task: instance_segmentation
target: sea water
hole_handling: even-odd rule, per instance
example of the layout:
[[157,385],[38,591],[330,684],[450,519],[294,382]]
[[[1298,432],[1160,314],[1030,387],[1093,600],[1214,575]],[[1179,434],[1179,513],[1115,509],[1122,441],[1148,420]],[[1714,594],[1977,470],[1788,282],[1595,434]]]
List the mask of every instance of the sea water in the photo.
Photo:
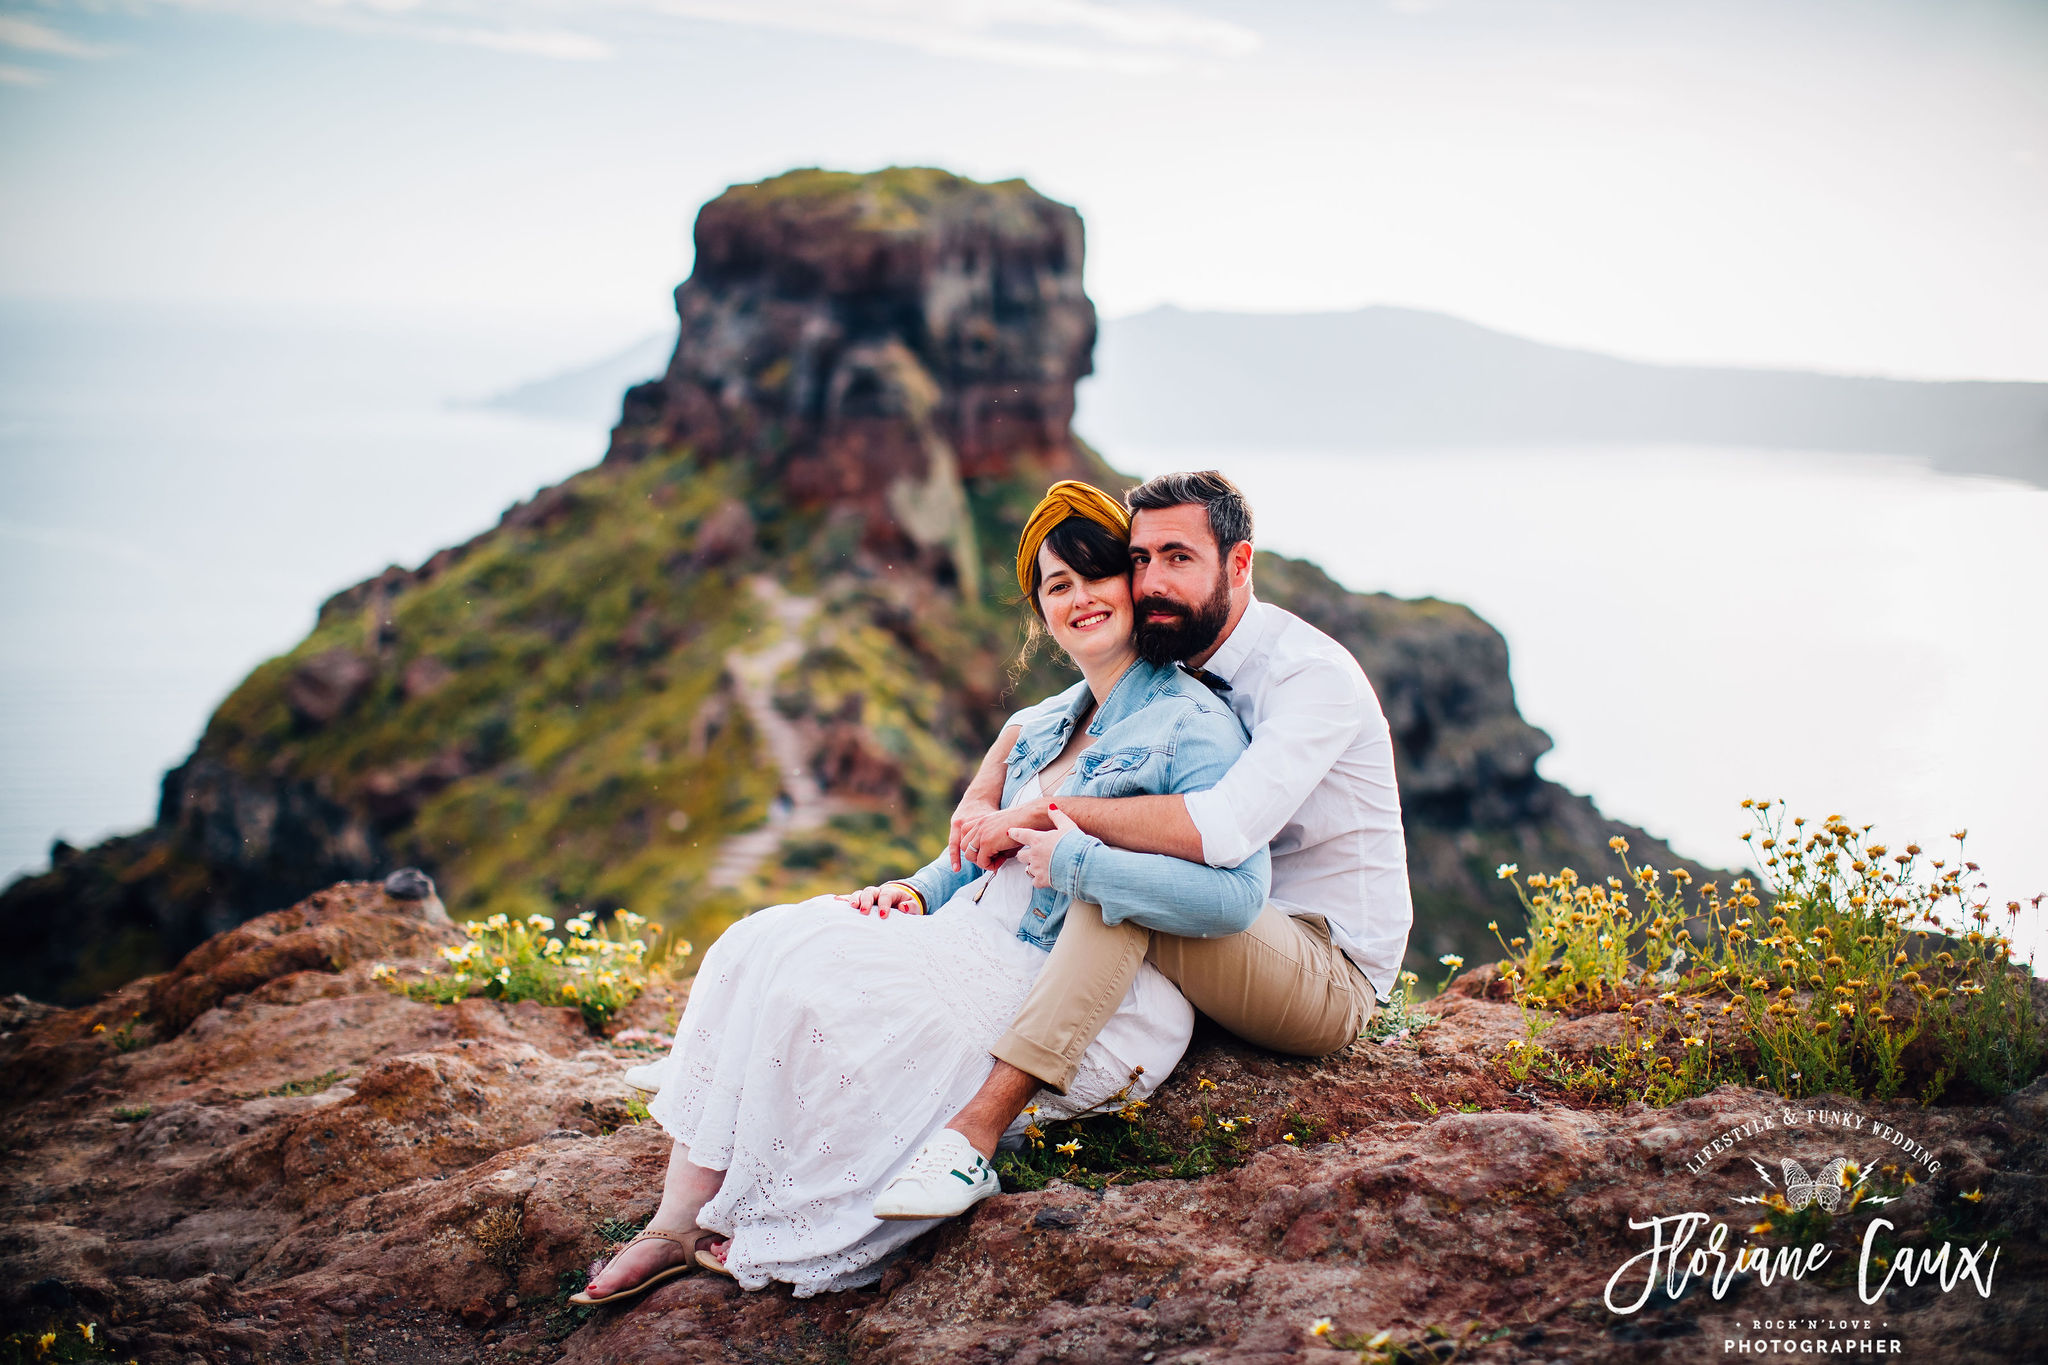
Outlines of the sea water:
[[1111,456],[1133,472],[1222,467],[1246,490],[1265,547],[1315,560],[1348,587],[1465,602],[1505,635],[1519,709],[1556,742],[1538,770],[1713,867],[1744,867],[1745,798],[1782,798],[1813,820],[1833,813],[1876,826],[1893,849],[1914,840],[1941,857],[1948,833],[1968,829],[1967,858],[1982,865],[1997,907],[2048,888],[2048,489],[2003,480],[1941,473],[1909,458],[1691,448],[1525,449],[1386,453],[1123,448]]
[[269,311],[32,304],[0,303],[0,881],[45,865],[53,837],[82,844],[153,821],[161,773],[188,754],[210,712],[248,669],[301,640],[323,598],[394,563],[413,564],[490,526],[505,507],[603,456],[606,423],[561,424],[506,417],[459,404],[570,357],[602,350],[607,340],[562,328],[303,316]]
[[[1785,797],[1804,813],[1876,822],[1893,847],[1965,828],[1998,903],[2048,889],[2048,668],[2048,491],[2008,481],[1942,474],[1910,459],[1711,449],[1518,449],[1454,452],[1255,451],[1125,444],[1105,454],[1131,473],[1220,466],[1247,489],[1264,546],[1315,560],[1349,587],[1466,602],[1505,635],[1520,708],[1557,742],[1539,771],[1713,866],[1741,863],[1742,797]],[[323,597],[392,563],[411,564],[490,525],[505,506],[601,457],[607,421],[539,422],[459,404],[604,352],[614,334],[561,328],[379,322],[0,303],[0,877],[44,866],[53,837],[82,843],[149,823],[162,771],[188,753],[208,713],[250,667],[300,640]]]

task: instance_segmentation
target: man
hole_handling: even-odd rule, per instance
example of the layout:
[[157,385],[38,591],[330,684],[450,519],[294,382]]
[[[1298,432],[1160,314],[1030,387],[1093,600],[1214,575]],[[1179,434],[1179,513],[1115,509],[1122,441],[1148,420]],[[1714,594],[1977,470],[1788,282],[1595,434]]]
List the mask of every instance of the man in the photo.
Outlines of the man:
[[[1143,961],[1151,960],[1201,1012],[1248,1041],[1295,1055],[1326,1055],[1352,1042],[1396,982],[1412,918],[1390,730],[1368,679],[1344,646],[1287,611],[1259,601],[1252,592],[1252,519],[1242,494],[1225,476],[1210,472],[1160,475],[1128,493],[1138,652],[1152,662],[1178,661],[1227,700],[1251,734],[1250,747],[1212,790],[1188,794],[1060,799],[1054,812],[1045,798],[999,812],[1006,764],[1027,712],[1013,718],[986,756],[953,817],[950,852],[983,867],[1017,855],[1040,882],[1065,889],[1075,898],[1049,961],[1008,1033],[992,1048],[997,1064],[983,1088],[875,1202],[878,1218],[928,1218],[955,1215],[1000,1187],[987,1163],[1002,1133],[1042,1085],[1064,1093],[1086,1048],[1123,1000]],[[1104,918],[1066,839],[1086,840],[1228,868],[1270,844],[1273,869],[1269,904],[1244,932],[1212,939],[1186,938]]]

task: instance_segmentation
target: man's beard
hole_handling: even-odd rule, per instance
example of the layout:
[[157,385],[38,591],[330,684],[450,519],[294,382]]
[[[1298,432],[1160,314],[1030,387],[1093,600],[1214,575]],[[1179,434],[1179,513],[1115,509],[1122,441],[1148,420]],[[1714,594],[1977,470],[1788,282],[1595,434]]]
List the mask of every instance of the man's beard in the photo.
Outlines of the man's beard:
[[[1194,608],[1160,595],[1147,596],[1136,603],[1135,645],[1140,658],[1155,665],[1166,665],[1199,654],[1213,646],[1228,619],[1231,605],[1227,572],[1220,573],[1215,589],[1208,601]],[[1171,613],[1171,620],[1153,620],[1152,612]]]

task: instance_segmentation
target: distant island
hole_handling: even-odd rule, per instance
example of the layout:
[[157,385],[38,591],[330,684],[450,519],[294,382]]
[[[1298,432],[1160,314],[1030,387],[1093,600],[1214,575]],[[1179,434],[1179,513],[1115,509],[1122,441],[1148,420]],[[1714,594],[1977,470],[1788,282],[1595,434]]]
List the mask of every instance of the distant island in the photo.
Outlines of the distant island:
[[[1106,448],[1135,443],[1257,449],[1312,447],[1360,450],[1586,444],[1681,444],[1914,456],[1952,472],[1990,474],[2048,486],[2048,383],[1928,382],[1772,370],[1654,365],[1539,343],[1433,312],[1387,306],[1309,315],[1194,312],[1168,306],[1101,324],[1096,375],[1084,389],[1081,420],[1089,439]],[[622,388],[660,374],[675,344],[665,332],[588,366],[518,386],[485,401],[487,406],[552,420],[613,421]]]

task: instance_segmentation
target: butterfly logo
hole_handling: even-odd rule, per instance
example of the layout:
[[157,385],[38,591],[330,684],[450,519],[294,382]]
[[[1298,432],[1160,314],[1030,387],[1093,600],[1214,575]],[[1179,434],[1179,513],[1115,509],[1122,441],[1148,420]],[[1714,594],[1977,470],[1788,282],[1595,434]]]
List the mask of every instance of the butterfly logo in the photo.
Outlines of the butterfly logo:
[[1782,1159],[1785,1198],[1791,1210],[1797,1211],[1817,1202],[1822,1209],[1830,1213],[1837,1212],[1841,1202],[1844,1173],[1848,1163],[1844,1157],[1836,1157],[1827,1163],[1816,1176],[1809,1176],[1797,1161],[1790,1158]]

